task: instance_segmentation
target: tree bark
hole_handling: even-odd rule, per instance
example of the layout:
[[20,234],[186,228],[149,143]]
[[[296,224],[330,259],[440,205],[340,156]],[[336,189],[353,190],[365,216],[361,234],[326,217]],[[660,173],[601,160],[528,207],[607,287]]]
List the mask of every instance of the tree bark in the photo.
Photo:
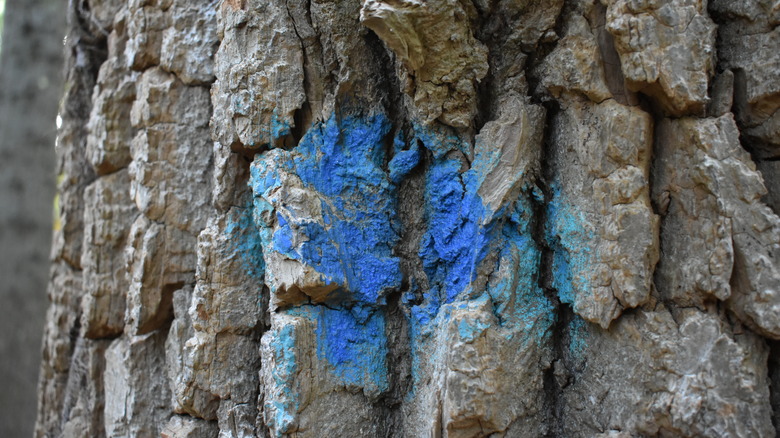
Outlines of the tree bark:
[[780,224],[777,207],[780,108],[780,9],[768,0],[719,1],[525,0],[456,1],[140,0],[129,2],[91,0],[71,4],[68,82],[59,137],[61,225],[56,232],[37,436],[296,437],[342,436],[471,437],[774,436],[778,392],[771,382],[779,368],[771,355],[780,334]]

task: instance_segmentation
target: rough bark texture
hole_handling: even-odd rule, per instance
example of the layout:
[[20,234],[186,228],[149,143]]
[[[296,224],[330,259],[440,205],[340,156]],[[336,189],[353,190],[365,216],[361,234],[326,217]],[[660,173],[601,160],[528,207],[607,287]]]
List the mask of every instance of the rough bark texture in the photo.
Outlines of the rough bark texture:
[[37,436],[302,437],[774,436],[779,402],[777,341],[780,337],[780,166],[780,3],[769,0],[424,0],[132,0],[85,0],[71,4],[67,86],[58,149],[62,177],[41,385]]
[[48,255],[52,231],[52,203],[55,193],[55,157],[53,149],[56,133],[57,104],[62,94],[62,39],[65,29],[65,4],[60,0],[6,0],[0,63],[0,389],[0,437],[30,437],[35,421],[36,387],[41,356],[41,341],[47,304],[46,288],[49,277]]

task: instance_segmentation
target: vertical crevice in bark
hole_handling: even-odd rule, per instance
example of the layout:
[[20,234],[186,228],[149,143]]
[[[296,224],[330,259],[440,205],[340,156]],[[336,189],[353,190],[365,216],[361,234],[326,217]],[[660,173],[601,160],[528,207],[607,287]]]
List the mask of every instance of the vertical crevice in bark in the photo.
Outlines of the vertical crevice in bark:
[[571,310],[569,306],[561,303],[553,283],[553,262],[554,250],[549,246],[550,228],[547,205],[552,201],[552,190],[548,183],[554,178],[551,162],[552,158],[550,154],[553,138],[554,121],[560,109],[556,102],[548,102],[544,105],[547,112],[542,152],[540,159],[541,166],[540,175],[536,184],[543,195],[543,199],[534,199],[534,211],[536,220],[533,238],[541,249],[541,253],[538,282],[548,300],[552,303],[555,309],[555,318],[552,328],[551,343],[552,355],[551,364],[544,372],[544,391],[545,397],[543,404],[546,411],[546,429],[544,433],[546,437],[558,437],[563,435],[560,425],[562,420],[562,393],[565,386],[560,376],[566,369],[567,364],[563,352],[565,327],[571,316]]
[[421,240],[425,231],[425,220],[424,209],[420,207],[425,204],[425,179],[426,171],[429,165],[429,158],[425,158],[418,164],[402,182],[399,188],[399,200],[398,211],[402,229],[401,239],[396,248],[396,253],[401,259],[401,267],[404,277],[404,292],[415,297],[412,302],[421,301],[421,291],[429,289],[428,279],[423,270],[423,266],[419,254]]
[[[303,57],[303,85],[306,98],[300,108],[295,111],[294,118],[295,126],[291,129],[290,138],[286,139],[284,147],[288,149],[295,148],[314,120],[315,110],[312,105],[312,101],[318,101],[321,108],[322,94],[323,90],[314,83],[315,79],[320,77],[321,73],[314,62],[315,57],[321,57],[322,49],[317,35],[312,30],[310,7],[310,0],[296,0],[292,1],[294,12],[290,8],[291,1],[287,0],[285,5],[289,17],[293,23],[293,27],[301,45]],[[304,28],[309,32],[303,35],[299,27]]]
[[780,342],[776,341],[769,341],[769,361],[768,366],[769,370],[770,390],[770,401],[773,413],[772,420],[773,425],[777,434],[780,434]]
[[395,291],[387,297],[388,304],[385,311],[387,320],[386,331],[388,342],[388,352],[389,390],[379,399],[380,415],[379,420],[382,424],[380,431],[382,437],[404,436],[404,420],[401,408],[403,401],[411,387],[411,349],[409,344],[410,336],[407,317],[401,307],[402,291]]

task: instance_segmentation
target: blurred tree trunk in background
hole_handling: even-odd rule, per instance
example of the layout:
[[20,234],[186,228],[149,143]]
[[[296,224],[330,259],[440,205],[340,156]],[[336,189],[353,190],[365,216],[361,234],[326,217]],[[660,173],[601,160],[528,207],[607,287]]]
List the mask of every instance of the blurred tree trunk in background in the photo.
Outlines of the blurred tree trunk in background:
[[41,341],[45,311],[52,223],[52,203],[55,192],[55,119],[62,90],[62,41],[65,30],[66,0],[6,0],[0,64],[0,389],[0,437],[31,436],[35,422],[37,377],[39,368]]

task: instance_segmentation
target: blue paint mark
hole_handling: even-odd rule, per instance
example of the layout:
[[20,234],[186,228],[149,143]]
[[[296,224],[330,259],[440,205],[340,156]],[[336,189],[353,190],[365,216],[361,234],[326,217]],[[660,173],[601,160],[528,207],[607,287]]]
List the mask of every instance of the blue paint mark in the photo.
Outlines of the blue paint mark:
[[[263,241],[267,250],[278,252],[291,259],[300,261],[312,267],[325,278],[353,294],[353,301],[377,305],[384,304],[384,292],[400,287],[401,277],[398,258],[391,253],[400,238],[397,231],[400,227],[396,220],[397,189],[383,168],[385,157],[384,141],[391,128],[389,120],[382,114],[369,117],[346,117],[338,120],[334,115],[327,122],[315,123],[293,151],[273,150],[260,155],[252,165],[250,182],[255,196],[256,219],[260,228],[264,229]],[[323,218],[296,218],[291,210],[277,211],[275,217],[269,214],[273,208],[269,201],[273,192],[282,188],[281,173],[297,175],[304,187],[312,190],[320,201]],[[396,172],[400,175],[407,170],[405,166],[413,165],[414,157],[405,156],[396,163]],[[280,231],[272,233],[275,221]]]
[[[399,241],[400,225],[397,220],[397,185],[420,163],[423,145],[435,157],[427,173],[424,210],[428,226],[420,242],[419,254],[429,285],[420,298],[411,291],[401,298],[409,308],[413,377],[418,378],[420,364],[430,359],[426,346],[438,323],[449,320],[452,303],[472,296],[471,285],[488,254],[496,254],[494,272],[501,273],[489,282],[481,299],[490,298],[499,326],[512,329],[506,333],[521,333],[528,342],[548,343],[555,318],[554,307],[539,286],[541,252],[532,236],[533,222],[532,200],[539,202],[545,197],[537,187],[524,186],[519,198],[490,212],[478,193],[480,186],[501,157],[498,148],[478,148],[471,169],[461,173],[461,160],[448,158],[448,152],[460,151],[469,156],[470,145],[449,128],[415,126],[409,149],[400,132],[393,140],[394,153],[385,170],[385,144],[392,126],[382,114],[369,117],[335,117],[313,124],[294,151],[272,150],[259,155],[251,167],[251,184],[254,195],[253,215],[265,250],[277,252],[314,268],[324,281],[340,285],[328,302],[329,306],[305,306],[284,311],[316,321],[316,350],[318,359],[329,364],[333,379],[349,389],[360,388],[373,398],[388,389],[386,321],[384,312],[385,292],[401,288],[399,260],[391,253]],[[556,287],[566,296],[565,284],[571,284],[572,267],[580,263],[572,249],[586,237],[577,226],[582,221],[559,203],[549,207],[551,222],[547,227],[547,239],[556,250]],[[316,198],[322,218],[296,217],[295,209],[273,204],[276,192],[291,187],[287,178],[296,178]],[[464,341],[477,339],[489,326],[488,322],[460,323],[457,331]],[[287,401],[283,411],[295,413],[296,406]],[[295,357],[278,353],[282,360],[295,362]],[[280,340],[280,348],[294,348],[293,344]],[[290,418],[277,414],[279,425]],[[280,379],[277,385],[293,385]],[[295,335],[281,331],[279,337]]]
[[267,131],[270,133],[271,139],[271,144],[272,146],[275,142],[291,133],[291,126],[287,119],[279,117],[278,111],[275,107],[272,113],[271,122],[270,126]]
[[[385,328],[385,317],[382,310],[363,306],[356,306],[350,309],[344,308],[330,308],[323,306],[304,305],[286,310],[286,314],[305,318],[315,323],[316,347],[317,358],[330,365],[331,380],[350,389],[362,388],[365,394],[375,398],[388,389],[388,379],[387,356],[388,352]],[[295,336],[290,332],[282,332],[278,336]],[[278,382],[283,385],[289,385],[284,382]]]
[[553,286],[558,292],[558,296],[562,302],[574,305],[576,312],[577,298],[578,294],[587,293],[590,289],[588,273],[593,267],[593,257],[591,245],[595,237],[594,232],[588,228],[588,222],[583,213],[577,210],[566,198],[557,185],[552,186],[553,195],[552,200],[547,207],[548,222],[546,226],[546,240],[554,252],[553,259]]
[[482,225],[485,209],[481,199],[477,194],[476,180],[474,172],[460,173],[461,164],[459,160],[442,160],[433,164],[429,171],[426,189],[426,211],[429,227],[423,237],[419,254],[430,283],[430,303],[435,305],[452,302],[460,293],[464,292],[475,277],[477,268],[486,255],[493,232],[493,224]]
[[571,359],[577,362],[582,362],[588,349],[588,325],[589,323],[579,316],[575,314],[572,320],[569,322],[567,330],[568,336],[568,351]]
[[271,402],[273,409],[273,416],[268,420],[270,428],[276,431],[276,435],[280,436],[290,431],[295,422],[296,416],[299,409],[299,395],[295,390],[295,378],[297,374],[297,351],[295,347],[296,335],[294,325],[285,325],[271,338],[270,345],[275,365],[270,371],[276,387],[281,389],[281,394],[276,394],[271,401],[270,397],[266,403]]
[[501,236],[496,242],[499,254],[497,272],[506,272],[508,275],[498,275],[499,280],[488,285],[488,293],[495,304],[495,312],[502,326],[516,329],[525,334],[527,340],[534,340],[541,347],[550,340],[552,327],[555,322],[555,307],[545,295],[539,284],[541,257],[541,250],[531,236],[533,224],[533,208],[531,203],[532,193],[524,191],[514,205],[502,227]]
[[438,160],[443,158],[448,152],[455,151],[459,151],[465,154],[469,155],[470,144],[462,139],[455,129],[445,125],[440,124],[426,125],[416,123],[413,125],[414,135],[412,141],[415,143],[420,142],[429,150],[433,153],[434,159]]
[[265,265],[263,257],[263,251],[262,240],[260,236],[253,220],[253,211],[249,208],[235,208],[230,210],[223,232],[228,243],[230,252],[240,257],[242,267],[246,275],[251,278],[262,280],[265,269]]
[[[412,346],[412,373],[414,381],[418,380],[422,364],[430,361],[431,349],[428,342],[439,324],[449,319],[447,304],[466,297],[473,301],[471,286],[479,268],[489,253],[497,253],[494,279],[488,284],[485,293],[490,297],[499,326],[508,328],[509,337],[521,332],[527,342],[535,342],[542,346],[550,341],[555,320],[555,309],[539,285],[541,251],[532,237],[534,215],[532,200],[544,195],[534,186],[523,187],[519,197],[493,211],[487,207],[477,191],[488,173],[497,166],[501,155],[497,148],[480,147],[470,169],[461,173],[461,160],[441,157],[443,151],[457,149],[451,145],[431,147],[424,139],[423,144],[439,157],[429,168],[427,177],[425,211],[428,227],[421,241],[419,255],[429,282],[429,289],[423,292],[422,303],[412,306],[410,314],[410,330]],[[458,329],[462,338],[472,339],[487,328],[479,324],[459,323]]]
[[403,150],[404,144],[402,138],[402,134],[399,132],[394,142],[395,152],[393,157],[388,165],[389,171],[389,177],[394,184],[400,184],[403,178],[407,175],[419,164],[421,157],[421,152],[418,145],[415,143],[407,150]]
[[[254,216],[265,251],[274,251],[312,267],[320,274],[323,282],[340,285],[328,298],[329,307],[308,305],[286,310],[287,314],[304,317],[316,323],[316,350],[318,359],[328,364],[333,381],[350,389],[361,388],[369,397],[377,397],[388,388],[387,363],[387,341],[385,332],[384,293],[401,287],[401,275],[398,258],[391,254],[398,241],[400,225],[396,220],[397,184],[420,161],[419,149],[399,150],[405,145],[400,135],[394,139],[399,152],[388,166],[390,175],[385,169],[385,141],[392,126],[382,114],[370,117],[334,117],[313,125],[293,151],[271,150],[258,156],[251,167],[250,183],[254,194]],[[294,206],[277,204],[279,191],[289,190],[295,178],[306,189],[309,203],[316,202],[322,217],[311,217],[311,211],[299,217]],[[291,382],[278,382],[288,390]],[[295,336],[280,331],[279,336]]]
[[340,382],[348,387],[363,388],[365,392],[377,396],[388,389],[388,373],[386,360],[388,352],[385,331],[385,319],[383,313],[379,311],[356,317],[352,312],[318,307],[317,346],[317,355],[322,360],[327,360],[333,367],[334,372]]
[[481,336],[490,326],[489,324],[483,321],[479,320],[474,321],[473,324],[468,321],[464,319],[458,322],[458,330],[459,336],[461,340],[468,343],[472,342]]
[[280,231],[274,234],[273,246],[278,249],[282,252],[287,252],[292,251],[293,247],[293,236],[291,231],[286,221],[283,216],[277,213],[277,221],[282,227]]

